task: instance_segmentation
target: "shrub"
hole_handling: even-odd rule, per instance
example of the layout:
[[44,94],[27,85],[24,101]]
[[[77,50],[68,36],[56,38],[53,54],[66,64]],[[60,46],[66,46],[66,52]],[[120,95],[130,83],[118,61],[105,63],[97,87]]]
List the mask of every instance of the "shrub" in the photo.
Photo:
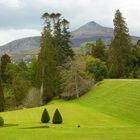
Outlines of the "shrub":
[[56,124],[61,124],[63,122],[62,117],[58,109],[56,109],[56,110],[53,117],[53,123]]
[[41,122],[44,123],[48,123],[50,119],[50,117],[48,113],[47,109],[44,109],[43,114],[42,112]]
[[1,116],[0,118],[0,126],[3,126],[4,124],[4,120]]
[[94,59],[96,60],[92,60],[88,62],[87,61],[86,67],[86,71],[90,74],[91,74],[94,79],[96,80],[96,82],[100,81],[107,77],[107,72],[108,74],[107,67],[104,62],[103,62],[99,59]]

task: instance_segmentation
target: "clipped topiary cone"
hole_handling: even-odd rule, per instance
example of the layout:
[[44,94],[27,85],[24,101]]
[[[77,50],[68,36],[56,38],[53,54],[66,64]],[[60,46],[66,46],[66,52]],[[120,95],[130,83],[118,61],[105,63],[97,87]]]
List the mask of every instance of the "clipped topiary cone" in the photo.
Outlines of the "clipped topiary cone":
[[42,112],[41,122],[44,123],[48,123],[50,121],[50,117],[48,112],[47,109],[44,109],[43,114]]
[[62,124],[63,120],[61,115],[58,109],[56,109],[56,110],[53,117],[53,124]]

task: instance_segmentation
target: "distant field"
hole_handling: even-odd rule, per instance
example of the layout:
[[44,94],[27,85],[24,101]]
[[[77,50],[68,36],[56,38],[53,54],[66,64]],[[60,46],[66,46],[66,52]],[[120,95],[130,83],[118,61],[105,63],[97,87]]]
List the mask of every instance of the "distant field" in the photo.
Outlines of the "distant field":
[[[0,140],[46,140],[44,139],[53,140],[140,140],[140,80],[105,80],[100,83],[84,96],[77,100],[70,101],[56,100],[52,101],[52,102],[45,106],[36,108],[0,113],[0,116],[4,117],[5,121],[5,127],[0,129]],[[61,125],[57,125],[51,124],[44,125],[40,123],[40,119],[42,111],[46,107],[50,113],[51,119],[56,108],[60,108],[59,109],[63,117],[64,123]],[[76,126],[78,125],[82,126],[79,128]],[[44,126],[50,126],[48,128]]]

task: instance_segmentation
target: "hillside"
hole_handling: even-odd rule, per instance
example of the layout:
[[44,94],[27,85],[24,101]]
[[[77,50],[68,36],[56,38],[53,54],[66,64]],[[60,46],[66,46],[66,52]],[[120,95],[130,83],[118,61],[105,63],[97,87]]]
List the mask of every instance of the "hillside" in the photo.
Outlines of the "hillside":
[[135,123],[140,125],[140,84],[140,80],[106,80],[103,82],[96,86],[97,87],[90,92],[79,100],[78,102],[83,105],[88,107],[92,107],[95,108],[103,113],[107,114],[114,117],[118,118],[122,120]]
[[[110,140],[125,140],[127,137],[127,140],[139,140],[140,134],[140,93],[139,95],[140,87],[140,80],[105,80],[99,84],[88,93],[82,97],[78,99],[71,101],[55,100],[49,103],[48,105],[36,108],[30,109],[26,109],[15,111],[0,113],[0,116],[3,116],[5,118],[6,124],[4,128],[0,128],[0,139],[5,140],[31,140],[33,139],[38,140],[43,139],[46,137],[51,140],[60,140],[58,139],[65,140],[65,139],[72,140],[70,139],[77,140]],[[42,125],[40,122],[40,118],[42,111],[46,107],[50,113],[51,119],[56,108],[60,108],[59,109],[63,117],[64,123],[61,125],[56,125],[52,124]],[[77,128],[77,124],[81,126],[80,128]],[[48,126],[49,128],[45,127]]]

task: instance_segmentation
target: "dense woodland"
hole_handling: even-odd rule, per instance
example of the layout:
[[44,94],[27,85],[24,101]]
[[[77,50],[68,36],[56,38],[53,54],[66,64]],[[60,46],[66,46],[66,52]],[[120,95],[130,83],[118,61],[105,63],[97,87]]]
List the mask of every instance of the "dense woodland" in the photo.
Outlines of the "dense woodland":
[[47,103],[54,98],[58,98],[71,99],[78,98],[82,95],[86,93],[92,86],[106,78],[140,78],[140,39],[136,44],[132,44],[127,25],[124,18],[119,10],[117,10],[113,21],[114,23],[114,38],[109,42],[111,42],[108,47],[100,37],[95,43],[87,43],[84,48],[84,53],[75,53],[71,46],[70,37],[71,37],[69,29],[69,21],[63,18],[60,13],[45,13],[42,15],[43,25],[40,47],[41,47],[38,56],[34,56],[31,61],[31,63],[26,63],[23,61],[16,63],[13,62],[8,54],[4,54],[1,58],[0,73],[1,78],[0,83],[0,111],[15,109],[26,107],[33,107],[42,105]]

